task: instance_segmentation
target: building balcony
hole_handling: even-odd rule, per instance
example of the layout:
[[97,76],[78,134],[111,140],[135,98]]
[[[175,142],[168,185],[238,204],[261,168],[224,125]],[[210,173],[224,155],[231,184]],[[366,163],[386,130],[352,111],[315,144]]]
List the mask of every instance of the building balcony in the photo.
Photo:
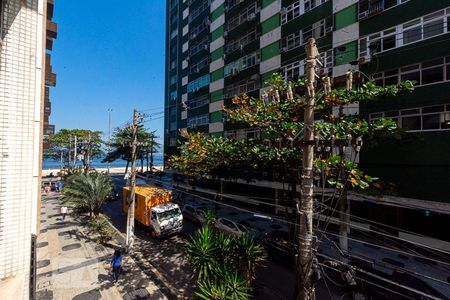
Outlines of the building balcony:
[[47,37],[49,37],[55,39],[57,38],[57,23],[53,22],[52,21],[47,19]]
[[46,72],[45,79],[45,85],[55,87],[56,85],[56,81],[57,77],[55,73],[50,72]]
[[44,127],[44,134],[43,132],[44,136],[46,136],[51,135],[55,133],[55,125],[47,124],[45,124]]

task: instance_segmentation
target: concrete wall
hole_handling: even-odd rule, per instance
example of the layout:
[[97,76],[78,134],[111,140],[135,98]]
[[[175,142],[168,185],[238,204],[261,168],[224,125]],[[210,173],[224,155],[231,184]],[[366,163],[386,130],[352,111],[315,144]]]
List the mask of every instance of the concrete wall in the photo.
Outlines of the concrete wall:
[[5,4],[2,19],[2,47],[0,51],[0,116],[0,268],[0,294],[5,295],[6,290],[9,299],[29,299],[29,284],[31,236],[37,233],[37,222],[39,195],[40,190],[39,183],[41,152],[42,126],[41,121],[43,113],[42,108],[43,96],[45,12],[46,0],[8,0]]

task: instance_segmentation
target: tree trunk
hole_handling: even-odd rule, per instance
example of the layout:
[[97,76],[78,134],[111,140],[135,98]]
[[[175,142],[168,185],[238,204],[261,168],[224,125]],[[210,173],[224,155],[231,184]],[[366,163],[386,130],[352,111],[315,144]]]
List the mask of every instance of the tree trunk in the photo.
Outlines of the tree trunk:
[[141,172],[143,172],[144,166],[144,159],[142,158],[140,159],[141,165]]
[[[347,190],[345,182],[347,178],[345,175],[345,170],[342,162],[340,171],[342,180],[344,182],[344,186],[339,198],[339,220],[340,218],[339,227],[339,245],[342,252],[347,256],[348,250],[348,235],[350,224],[350,210],[347,195]],[[343,148],[344,147],[340,147],[339,151],[341,159],[345,159],[345,152]],[[341,262],[347,263],[348,261],[345,256],[341,258]]]
[[146,169],[148,173],[149,170],[149,152],[147,149],[146,154]]
[[128,169],[130,161],[128,160],[127,159],[126,169],[125,170],[125,174],[129,173],[128,172]]

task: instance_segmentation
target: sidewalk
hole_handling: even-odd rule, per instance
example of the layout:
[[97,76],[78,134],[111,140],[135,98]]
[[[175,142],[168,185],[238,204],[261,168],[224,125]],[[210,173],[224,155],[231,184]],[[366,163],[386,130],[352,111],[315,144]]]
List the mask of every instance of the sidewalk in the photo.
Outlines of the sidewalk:
[[[37,278],[36,283],[37,299],[73,299],[77,300],[92,299],[139,299],[164,300],[168,299],[161,291],[159,287],[139,268],[133,259],[125,255],[123,263],[124,269],[117,283],[113,282],[110,273],[110,259],[115,248],[98,245],[92,237],[88,235],[86,227],[82,223],[84,218],[70,215],[66,216],[66,220],[62,221],[59,213],[60,207],[57,193],[51,193],[42,197],[41,217],[41,231],[37,243]],[[110,245],[119,244],[114,239]]]

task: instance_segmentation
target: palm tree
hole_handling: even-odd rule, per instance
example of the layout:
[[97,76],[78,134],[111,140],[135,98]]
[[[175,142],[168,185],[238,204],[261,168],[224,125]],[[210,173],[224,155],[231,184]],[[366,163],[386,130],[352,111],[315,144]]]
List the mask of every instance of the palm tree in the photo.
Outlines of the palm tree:
[[199,282],[207,280],[211,280],[215,273],[218,267],[217,254],[218,256],[218,249],[215,237],[215,232],[211,227],[204,226],[193,236],[187,245],[186,250],[195,273],[197,274],[197,279]]
[[249,237],[245,235],[243,235],[234,239],[234,250],[236,258],[235,266],[244,274],[249,287],[255,277],[256,267],[262,263],[265,259],[264,251],[261,245],[257,244]]
[[90,217],[93,214],[97,216],[104,201],[112,189],[112,185],[109,176],[103,173],[94,172],[89,174],[76,173],[67,178],[65,187],[63,189],[63,193],[62,202],[74,204],[77,208],[88,209]]

